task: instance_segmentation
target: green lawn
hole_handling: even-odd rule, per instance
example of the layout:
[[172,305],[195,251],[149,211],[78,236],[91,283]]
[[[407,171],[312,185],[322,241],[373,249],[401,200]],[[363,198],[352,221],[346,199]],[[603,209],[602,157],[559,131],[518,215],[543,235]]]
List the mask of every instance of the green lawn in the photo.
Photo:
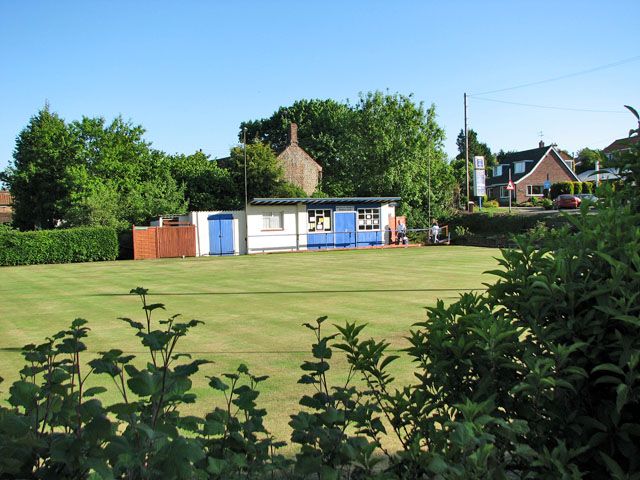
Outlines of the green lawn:
[[[484,288],[482,284],[492,279],[482,272],[496,268],[499,250],[468,247],[443,246],[424,248],[322,252],[215,258],[199,258],[16,267],[0,267],[0,375],[7,380],[0,387],[0,398],[6,398],[10,383],[23,363],[18,351],[24,344],[41,341],[46,336],[66,327],[76,316],[89,320],[90,333],[88,359],[93,352],[115,348],[145,355],[133,331],[117,317],[143,318],[138,298],[127,294],[132,287],[143,286],[150,290],[152,302],[166,303],[167,311],[159,315],[182,313],[186,319],[195,318],[207,322],[183,341],[181,351],[214,361],[199,373],[194,389],[201,399],[193,410],[200,413],[208,412],[219,398],[210,394],[203,375],[216,375],[235,368],[240,362],[246,363],[255,374],[271,376],[264,385],[259,403],[269,411],[268,424],[281,439],[288,436],[287,417],[297,409],[297,400],[306,388],[296,383],[300,375],[299,365],[309,354],[312,333],[300,325],[323,315],[330,317],[327,323],[367,322],[367,335],[386,339],[396,350],[406,345],[404,339],[410,325],[425,318],[425,307],[433,305],[439,297],[450,303],[466,290]],[[397,366],[398,377],[408,379],[411,375],[407,363]],[[342,359],[336,355],[335,362],[339,378]]]

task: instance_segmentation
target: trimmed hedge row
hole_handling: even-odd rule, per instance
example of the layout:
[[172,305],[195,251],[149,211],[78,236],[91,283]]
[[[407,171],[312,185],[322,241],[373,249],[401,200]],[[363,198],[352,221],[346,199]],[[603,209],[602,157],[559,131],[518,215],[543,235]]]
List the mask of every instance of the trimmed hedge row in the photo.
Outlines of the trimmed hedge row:
[[560,194],[581,194],[593,193],[595,187],[593,182],[589,181],[585,182],[562,182],[551,184],[550,195],[553,200]]
[[27,232],[12,231],[0,232],[0,265],[23,265],[53,263],[65,263],[114,260],[118,257],[118,238],[114,229],[106,227],[82,227],[69,229],[31,231]]
[[456,215],[443,219],[442,223],[446,223],[452,231],[457,227],[461,227],[476,235],[509,235],[525,233],[534,227],[541,221],[549,228],[556,228],[566,223],[566,219],[562,216],[554,214],[526,215],[474,213]]

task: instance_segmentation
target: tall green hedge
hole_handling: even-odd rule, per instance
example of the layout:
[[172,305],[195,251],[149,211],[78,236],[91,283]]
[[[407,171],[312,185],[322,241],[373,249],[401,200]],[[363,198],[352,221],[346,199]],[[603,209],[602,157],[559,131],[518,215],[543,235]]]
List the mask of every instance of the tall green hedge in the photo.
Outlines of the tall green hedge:
[[0,265],[21,265],[55,263],[66,263],[94,261],[116,260],[118,253],[118,239],[114,229],[106,227],[82,227],[69,229],[32,231],[28,232],[10,231],[0,233]]
[[457,227],[462,227],[471,233],[477,235],[508,235],[524,233],[535,227],[539,222],[543,222],[548,227],[555,228],[566,223],[565,218],[552,214],[530,215],[473,213],[475,214],[461,214],[442,219],[441,224],[447,224],[452,231]]

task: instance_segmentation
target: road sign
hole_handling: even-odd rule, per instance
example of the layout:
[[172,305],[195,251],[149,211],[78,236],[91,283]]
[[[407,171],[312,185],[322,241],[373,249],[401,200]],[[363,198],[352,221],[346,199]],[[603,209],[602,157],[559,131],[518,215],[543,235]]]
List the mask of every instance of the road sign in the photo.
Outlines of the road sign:
[[480,197],[486,195],[485,176],[485,171],[482,169],[475,169],[474,172],[474,196]]
[[508,185],[507,185],[506,189],[512,191],[510,190],[515,190],[515,186],[513,182],[514,181],[509,181]]
[[484,156],[474,156],[474,168],[477,169],[484,169],[485,167],[485,160]]
[[551,182],[548,180],[545,181],[543,186],[545,190],[549,190],[551,187]]

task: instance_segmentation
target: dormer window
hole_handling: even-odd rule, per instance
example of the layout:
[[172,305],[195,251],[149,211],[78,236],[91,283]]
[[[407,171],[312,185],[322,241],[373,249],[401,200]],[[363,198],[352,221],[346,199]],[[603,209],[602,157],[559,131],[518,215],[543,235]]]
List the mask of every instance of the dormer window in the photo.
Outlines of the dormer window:
[[522,162],[518,162],[514,163],[514,172],[515,174],[524,173],[525,169],[525,163],[523,160]]
[[502,174],[502,165],[495,165],[497,166],[493,166],[493,175],[494,177],[501,176]]

